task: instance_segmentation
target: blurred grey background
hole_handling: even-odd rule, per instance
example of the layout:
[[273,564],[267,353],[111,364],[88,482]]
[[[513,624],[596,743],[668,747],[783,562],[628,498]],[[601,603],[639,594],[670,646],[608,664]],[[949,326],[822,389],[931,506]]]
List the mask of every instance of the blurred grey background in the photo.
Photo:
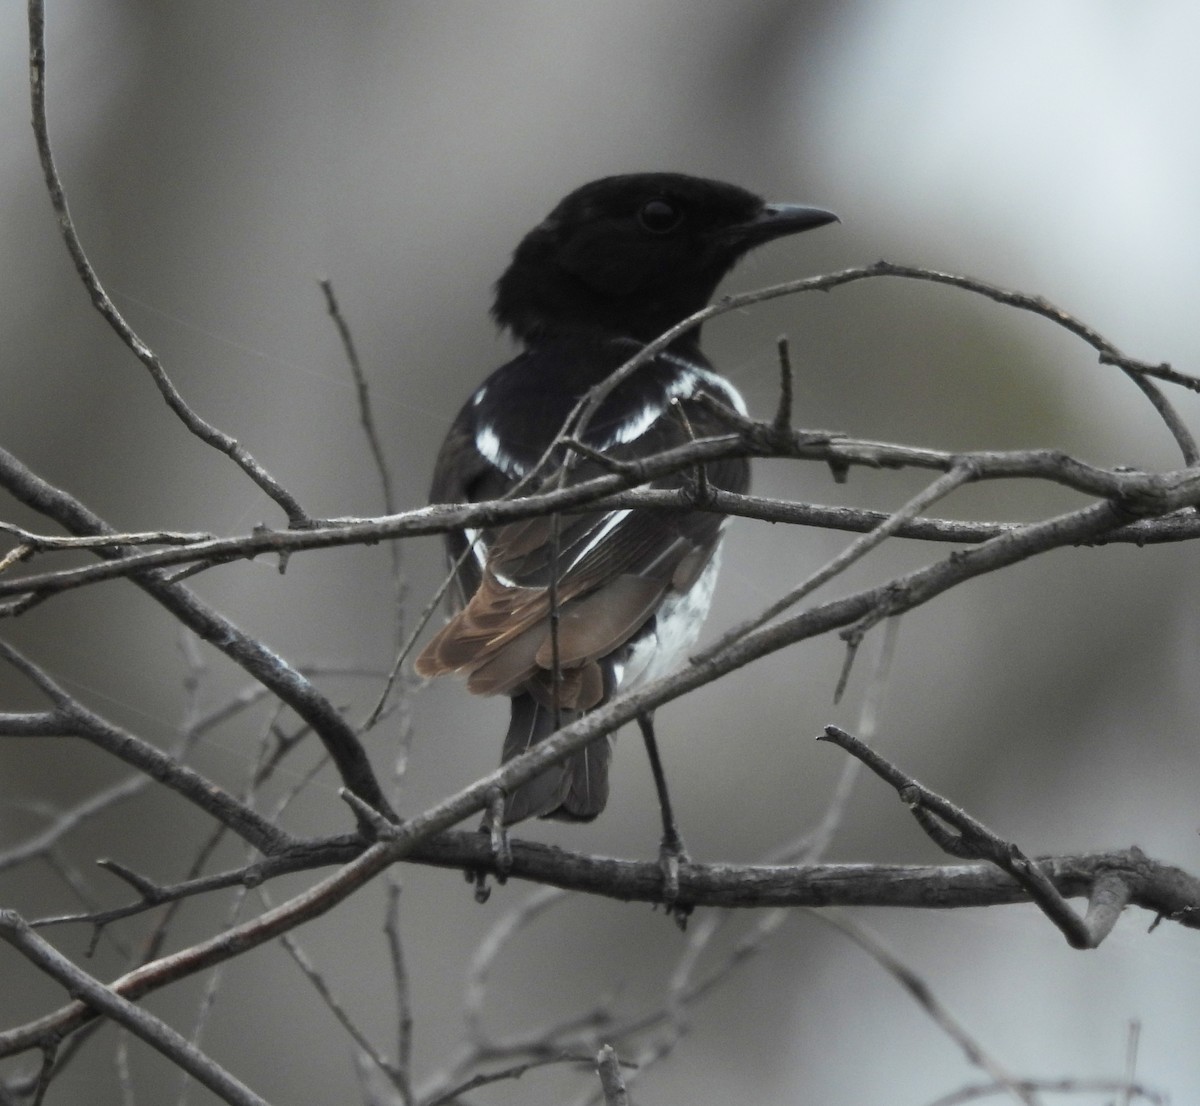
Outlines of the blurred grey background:
[[[1200,369],[1195,303],[1200,272],[1200,76],[1194,63],[1200,8],[1184,2],[626,1],[50,2],[48,43],[51,133],[79,232],[104,282],[197,411],[239,439],[317,515],[376,514],[381,504],[342,354],[316,282],[331,277],[355,332],[404,506],[421,503],[437,442],[464,397],[511,349],[489,323],[490,287],[519,237],[570,188],[605,173],[663,168],[727,178],[774,198],[831,206],[844,225],[763,249],[726,284],[737,290],[881,258],[950,269],[1051,297],[1137,357]],[[879,739],[899,762],[1036,855],[1135,845],[1197,871],[1198,587],[1191,548],[1068,550],[960,589],[905,619]],[[1172,445],[1136,389],[1051,325],[941,287],[874,281],[823,296],[774,303],[709,325],[707,348],[762,414],[773,408],[776,335],[793,339],[800,424],[938,448],[1061,447],[1099,465],[1175,466]],[[230,464],[187,435],[85,299],[54,227],[28,125],[24,15],[13,2],[0,9],[3,385],[0,442],[122,528],[187,528],[234,534],[281,516]],[[1138,1076],[1181,1103],[1200,1100],[1200,957],[1195,936],[1132,911],[1098,952],[1074,953],[1032,909],[947,913],[861,912],[1007,1068],[1023,1076],[1117,1076],[1131,1018],[1142,1022]],[[694,1010],[692,1035],[636,1088],[641,1103],[923,1103],[976,1077],[957,1050],[862,953],[801,914],[735,978]],[[841,707],[831,705],[841,646],[829,639],[792,649],[660,713],[660,733],[688,846],[698,860],[752,860],[811,825],[826,803],[842,757],[811,739],[826,722],[855,725],[865,665]],[[181,718],[185,669],[174,625],[132,587],[110,584],[49,602],[2,632],[97,710],[166,746]],[[227,567],[194,580],[197,591],[293,661],[387,667],[395,632],[384,547]],[[545,918],[503,961],[489,1017],[517,1031],[581,1009],[618,987],[627,1010],[654,1004],[683,939],[646,907],[579,901]],[[269,948],[230,966],[204,1045],[274,1102],[356,1101],[348,1043],[288,960]],[[416,1007],[418,1073],[435,1069],[454,1037],[466,960],[483,932],[528,889],[511,884],[480,909],[454,872],[406,872],[405,922]],[[408,813],[494,766],[506,709],[445,682],[413,703],[414,748],[399,802]],[[153,793],[107,814],[66,851],[105,905],[128,896],[89,861],[107,854],[163,880],[179,878],[206,827],[174,797]],[[124,772],[76,742],[0,742],[0,836],[14,843],[45,825],[43,805],[76,801]],[[709,633],[762,605],[841,548],[847,536],[736,523]],[[380,895],[366,892],[300,935],[378,1041],[391,1040]],[[657,817],[640,743],[627,732],[619,744],[611,809],[592,827],[529,826],[538,839],[624,857],[654,855]],[[889,791],[863,780],[831,857],[855,862],[938,859]],[[757,490],[791,498],[895,507],[921,484],[910,475],[856,473],[840,488],[820,468],[762,465]],[[968,490],[945,508],[966,516],[1027,518],[1082,502],[1068,494],[1018,485]],[[118,1102],[109,1028],[51,1091],[51,1103]],[[196,755],[198,767],[236,789],[252,766],[263,717],[225,728]],[[0,875],[0,903],[33,914],[77,908],[63,881],[41,866]],[[0,1021],[5,1027],[61,999],[10,951],[0,956]],[[580,1079],[551,1069],[476,1095],[489,1104],[562,1102]],[[947,550],[895,543],[822,593],[827,597],[944,554]],[[306,833],[347,827],[329,772],[289,816]],[[440,549],[432,539],[404,548],[413,611],[439,579]],[[141,1101],[174,1101],[176,1078],[157,1057],[132,1047]],[[202,985],[192,982],[149,1001],[181,1030],[190,1027]],[[328,679],[322,684],[358,718],[374,702],[378,681]],[[195,905],[175,935],[180,943],[224,922],[224,904]],[[208,653],[207,705],[245,685],[224,661]],[[0,685],[6,710],[38,707],[38,695],[5,670]],[[395,721],[370,739],[382,773],[395,758]],[[123,960],[103,943],[92,968],[115,975]],[[36,517],[4,501],[0,517],[44,529]],[[77,954],[89,935],[62,930],[54,939]],[[1175,395],[1195,427],[1198,404]]]

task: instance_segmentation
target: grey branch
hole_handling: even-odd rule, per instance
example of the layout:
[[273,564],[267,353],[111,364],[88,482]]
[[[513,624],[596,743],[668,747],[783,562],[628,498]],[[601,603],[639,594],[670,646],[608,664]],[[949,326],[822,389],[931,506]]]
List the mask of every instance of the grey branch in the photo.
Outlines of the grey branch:
[[946,852],[959,858],[976,858],[988,860],[1015,880],[1076,949],[1096,948],[1112,929],[1130,898],[1130,888],[1117,870],[1099,873],[1091,888],[1086,917],[1080,917],[1071,908],[1051,877],[1012,843],[1004,840],[968,813],[898,769],[852,735],[835,726],[828,726],[819,740],[830,741],[861,761],[875,774],[895,788],[923,830]]
[[51,151],[46,114],[46,56],[44,40],[44,13],[42,0],[29,0],[29,42],[32,124],[47,188],[61,233],[76,270],[94,306],[124,344],[145,367],[166,403],[191,433],[230,458],[272,499],[281,507],[292,526],[307,523],[307,516],[297,500],[234,439],[207,422],[190,408],[170,379],[158,357],[125,320],[103,287],[83,248],[69,211],[64,189]]
[[280,851],[292,843],[289,836],[211,781],[150,744],[108,722],[70,696],[43,672],[5,642],[0,641],[0,656],[38,686],[54,703],[56,710],[43,718],[52,723],[49,730],[59,736],[74,736],[92,744],[170,788],[208,813],[266,854]]
[[[18,597],[24,610],[30,601],[93,583],[183,564],[209,567],[267,554],[286,556],[305,550],[367,544],[470,528],[485,528],[550,514],[621,506],[676,507],[682,504],[746,517],[867,531],[890,519],[892,514],[812,507],[732,495],[712,489],[702,503],[687,492],[631,491],[635,486],[706,461],[736,456],[791,458],[841,467],[912,468],[943,472],[968,469],[971,480],[1036,479],[1060,484],[1087,496],[1105,498],[1127,513],[1103,540],[1139,543],[1188,540],[1200,533],[1194,518],[1165,517],[1200,503],[1200,472],[1188,469],[1151,473],[1096,467],[1056,450],[988,451],[958,453],[831,436],[828,432],[793,431],[781,442],[771,425],[725,412],[739,433],[691,442],[658,455],[624,465],[621,471],[567,487],[514,498],[467,504],[434,505],[379,518],[330,520],[303,530],[256,529],[253,533],[138,553],[105,546],[105,563],[0,580],[0,597]],[[1017,523],[963,523],[905,518],[895,528],[896,535],[947,541],[981,541],[1016,527]],[[0,483],[21,498],[20,489],[33,476],[12,456],[0,450]]]
[[[300,670],[286,662],[280,655],[241,630],[232,621],[203,603],[193,592],[156,570],[133,573],[132,580],[180,622],[230,659],[261,685],[267,688],[311,726],[328,751],[347,787],[378,811],[391,810],[352,726]],[[0,482],[16,499],[77,535],[111,535],[113,531],[106,522],[73,497],[36,475],[9,453],[0,448]],[[123,548],[97,551],[104,560],[124,557]]]
[[[679,900],[691,905],[727,908],[869,906],[949,909],[1030,902],[1029,891],[992,863],[941,866],[849,864],[781,865],[684,864],[679,868]],[[365,847],[342,841],[339,855],[358,854],[335,873],[280,906],[197,945],[137,968],[109,984],[114,992],[132,1000],[236,956],[328,911],[404,854],[407,861],[454,869],[494,870],[495,858],[485,837],[475,833],[443,833],[418,841],[406,841],[407,822],[394,840]],[[1132,848],[1122,851],[1074,856],[1033,858],[1032,862],[1064,898],[1090,896],[1107,880],[1119,880],[1127,890],[1129,903],[1188,928],[1200,930],[1200,880],[1179,869],[1160,863]],[[531,842],[513,841],[509,877],[625,901],[662,902],[662,875],[657,860],[634,861],[572,853]],[[0,1033],[0,1058],[38,1047],[50,1036],[69,1033],[94,1017],[83,1003],[74,1003],[35,1021]],[[314,845],[310,865],[298,864],[289,870],[334,862],[335,848],[322,855]]]
[[270,1106],[267,1102],[163,1022],[81,970],[41,938],[13,911],[0,909],[0,937],[93,1010],[102,1014],[128,1029],[191,1075],[223,1100],[235,1106]]

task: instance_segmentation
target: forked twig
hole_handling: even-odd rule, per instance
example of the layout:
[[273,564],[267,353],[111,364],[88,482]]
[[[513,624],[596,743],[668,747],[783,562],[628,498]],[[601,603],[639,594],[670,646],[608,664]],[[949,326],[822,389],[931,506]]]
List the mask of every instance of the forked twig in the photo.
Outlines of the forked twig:
[[1032,900],[1062,932],[1072,947],[1084,949],[1097,947],[1110,932],[1130,898],[1129,884],[1115,872],[1100,874],[1093,885],[1086,917],[1078,916],[1047,874],[1014,844],[1003,840],[973,817],[901,771],[856,738],[835,726],[828,726],[818,740],[830,741],[863,762],[869,769],[894,788],[922,828],[943,850],[956,857],[988,860],[1010,875],[1029,895]]

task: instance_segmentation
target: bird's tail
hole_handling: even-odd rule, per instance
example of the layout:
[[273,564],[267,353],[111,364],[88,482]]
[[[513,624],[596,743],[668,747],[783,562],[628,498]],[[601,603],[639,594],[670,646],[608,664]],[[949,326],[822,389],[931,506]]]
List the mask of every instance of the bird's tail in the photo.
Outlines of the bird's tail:
[[[504,819],[507,825],[535,816],[571,821],[590,821],[604,809],[608,795],[608,771],[611,752],[610,739],[606,736],[590,743],[564,762],[551,768],[516,788],[507,796]],[[529,693],[513,695],[510,726],[504,742],[502,764],[526,751],[556,731],[554,709],[539,702]],[[560,713],[560,725],[565,725],[583,716],[581,711],[562,709]]]

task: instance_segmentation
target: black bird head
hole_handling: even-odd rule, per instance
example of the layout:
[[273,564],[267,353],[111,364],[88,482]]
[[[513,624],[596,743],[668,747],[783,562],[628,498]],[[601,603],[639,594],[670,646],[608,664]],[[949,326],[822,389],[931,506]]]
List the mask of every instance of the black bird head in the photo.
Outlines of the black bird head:
[[824,225],[837,219],[830,211],[798,205],[768,203],[752,193],[728,183],[671,173],[647,173],[600,178],[570,193],[519,243],[509,267],[497,282],[493,317],[526,343],[558,334],[588,332],[623,335],[647,342],[707,304],[720,281],[749,250],[767,241]]

